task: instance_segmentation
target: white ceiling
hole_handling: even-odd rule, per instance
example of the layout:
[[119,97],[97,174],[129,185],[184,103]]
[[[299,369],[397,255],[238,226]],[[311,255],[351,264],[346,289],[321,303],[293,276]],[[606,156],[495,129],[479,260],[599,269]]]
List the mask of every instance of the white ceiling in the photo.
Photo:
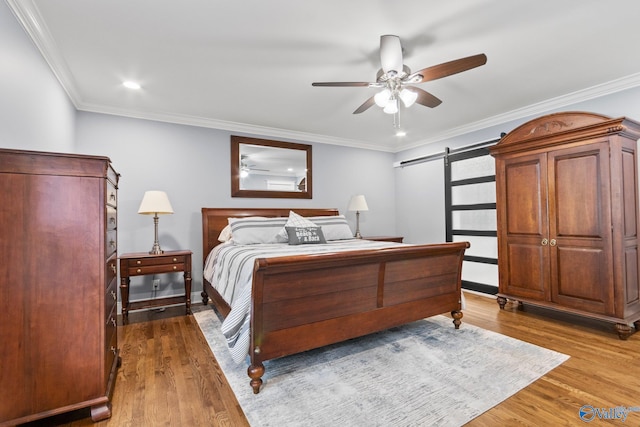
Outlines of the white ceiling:
[[[431,0],[326,0],[322,1],[248,0],[229,1],[201,0],[6,0],[43,54],[78,109],[215,128],[282,139],[330,143],[395,152],[640,84],[640,55],[636,52],[640,34],[640,3],[636,0],[461,0],[453,1]],[[361,87],[339,88],[311,87],[313,81],[374,81],[379,67],[379,35],[396,34],[402,39],[405,63],[413,70],[484,52],[488,57],[487,65],[418,86],[443,100],[441,105],[432,109],[417,104],[402,113],[401,122],[408,135],[396,138],[392,118],[375,106],[358,116],[351,113],[376,91]],[[120,86],[127,79],[139,81],[143,89],[134,92]]]

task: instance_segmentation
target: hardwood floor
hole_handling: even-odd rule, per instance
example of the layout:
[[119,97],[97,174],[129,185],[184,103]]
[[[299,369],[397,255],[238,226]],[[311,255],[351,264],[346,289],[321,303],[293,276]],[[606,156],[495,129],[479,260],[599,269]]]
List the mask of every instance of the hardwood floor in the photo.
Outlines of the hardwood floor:
[[[596,408],[637,407],[640,411],[640,365],[638,357],[640,350],[640,334],[633,335],[626,341],[618,340],[612,325],[529,307],[518,311],[516,303],[508,303],[505,310],[500,310],[494,299],[467,293],[462,327],[468,323],[570,355],[569,360],[523,390],[470,422],[468,426],[573,426],[585,424],[578,415],[583,404]],[[86,410],[27,425],[70,426],[247,426],[247,422],[192,316],[184,316],[182,306],[160,311],[130,313],[130,324],[118,328],[122,360],[114,392],[112,418],[93,425]],[[629,412],[625,425],[640,425],[640,412]],[[596,425],[621,425],[621,420],[602,421],[596,417]]]

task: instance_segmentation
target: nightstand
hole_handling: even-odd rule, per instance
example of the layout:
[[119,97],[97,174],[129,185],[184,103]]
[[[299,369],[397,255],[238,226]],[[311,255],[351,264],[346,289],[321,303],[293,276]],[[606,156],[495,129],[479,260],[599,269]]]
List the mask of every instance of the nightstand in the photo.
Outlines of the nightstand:
[[[144,252],[140,253],[131,253],[123,254],[119,257],[120,261],[120,273],[121,281],[120,288],[122,300],[122,311],[123,319],[126,321],[129,311],[155,307],[185,303],[186,307],[186,315],[191,314],[190,306],[191,302],[190,298],[191,290],[191,258],[192,252],[187,250],[179,251],[165,251],[164,253],[156,255]],[[129,302],[129,293],[130,277],[168,273],[173,273],[176,272],[184,272],[185,295]]]
[[363,236],[363,239],[367,240],[378,241],[394,242],[401,243],[403,242],[403,237],[399,236]]

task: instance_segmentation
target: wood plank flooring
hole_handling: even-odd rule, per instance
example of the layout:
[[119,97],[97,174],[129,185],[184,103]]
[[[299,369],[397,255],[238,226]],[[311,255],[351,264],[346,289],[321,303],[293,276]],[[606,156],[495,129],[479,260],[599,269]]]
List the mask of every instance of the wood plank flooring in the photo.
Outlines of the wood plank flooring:
[[[500,311],[495,299],[468,293],[462,326],[468,323],[570,355],[569,360],[520,392],[470,422],[469,426],[577,426],[585,424],[579,417],[579,409],[586,404],[597,408],[640,407],[640,334],[633,335],[626,341],[619,340],[611,324],[574,317],[530,307],[518,311],[516,303],[508,303],[506,309]],[[113,400],[113,414],[109,420],[93,424],[87,411],[80,411],[29,424],[28,426],[191,426],[248,426],[246,419],[207,345],[193,317],[182,315],[184,307],[173,307],[163,311],[131,312],[129,325],[119,326],[119,343],[123,363],[118,373]],[[595,419],[593,425],[640,425],[640,412],[630,412],[626,421]],[[504,371],[505,378],[511,374]]]

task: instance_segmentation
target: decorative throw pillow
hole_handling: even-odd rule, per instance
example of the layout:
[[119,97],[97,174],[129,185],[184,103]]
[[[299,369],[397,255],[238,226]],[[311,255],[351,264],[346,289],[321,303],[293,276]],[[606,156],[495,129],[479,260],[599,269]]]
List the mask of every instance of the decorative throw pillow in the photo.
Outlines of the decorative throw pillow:
[[337,240],[354,239],[354,234],[351,230],[344,215],[338,215],[336,216],[324,216],[308,217],[307,219],[311,221],[316,225],[321,226],[324,236],[327,241]]
[[311,227],[296,227],[286,226],[285,228],[288,235],[288,241],[290,245],[311,244],[317,244],[326,243],[326,241],[322,231],[322,228],[317,226]]
[[244,245],[266,243],[282,243],[283,241],[278,239],[277,235],[287,221],[287,218],[281,217],[272,218],[256,217],[248,217],[244,218],[229,218],[229,223],[234,244]]
[[288,219],[285,225],[278,234],[278,238],[281,238],[283,242],[286,242],[289,238],[286,227],[315,227],[318,225],[293,211],[290,211]]

